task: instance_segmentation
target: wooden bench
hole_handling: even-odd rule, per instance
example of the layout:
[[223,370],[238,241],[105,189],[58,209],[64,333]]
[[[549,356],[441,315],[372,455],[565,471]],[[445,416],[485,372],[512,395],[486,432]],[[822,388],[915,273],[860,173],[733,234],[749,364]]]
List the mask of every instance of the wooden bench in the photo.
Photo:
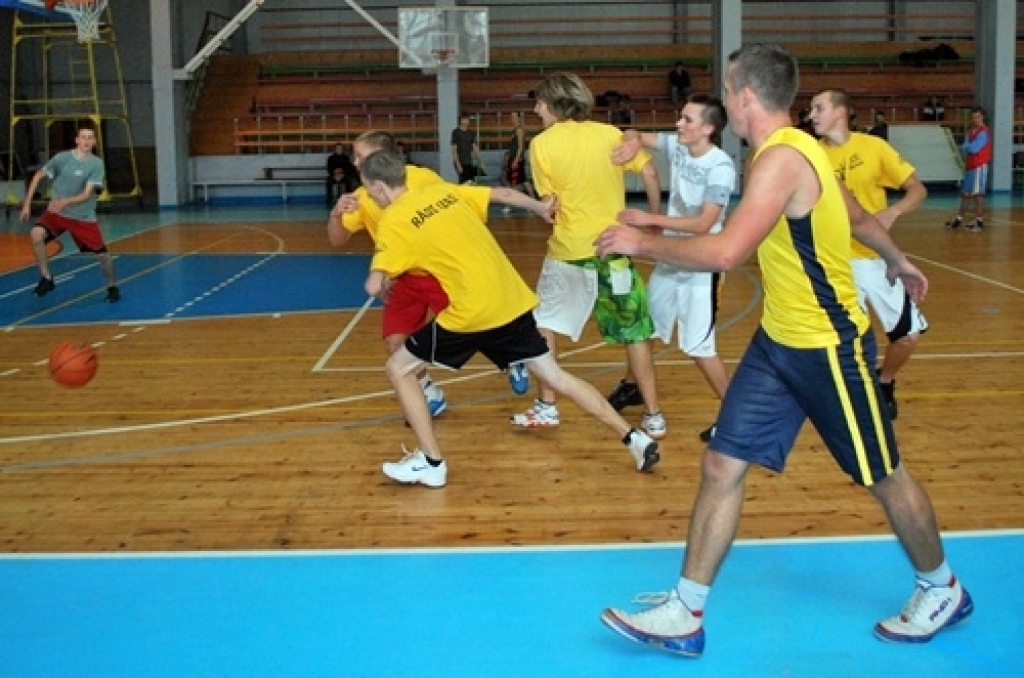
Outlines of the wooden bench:
[[317,179],[320,181],[326,181],[327,177],[326,166],[326,162],[323,168],[318,168],[310,166],[264,166],[262,179],[267,180],[283,179],[279,176],[275,176],[275,174],[290,174],[294,172],[302,172],[306,174],[299,176],[288,176],[287,179],[292,180],[306,179],[311,181]]
[[[238,186],[253,187],[259,187],[268,186],[277,188],[280,192],[281,202],[288,202],[290,198],[289,191],[289,186],[301,185],[324,184],[324,178],[311,179],[307,178],[269,179],[264,178],[248,179],[221,179],[199,180],[192,181],[190,185],[190,202],[197,202],[210,203],[210,189],[216,187]],[[197,201],[199,189],[202,193],[202,199]]]

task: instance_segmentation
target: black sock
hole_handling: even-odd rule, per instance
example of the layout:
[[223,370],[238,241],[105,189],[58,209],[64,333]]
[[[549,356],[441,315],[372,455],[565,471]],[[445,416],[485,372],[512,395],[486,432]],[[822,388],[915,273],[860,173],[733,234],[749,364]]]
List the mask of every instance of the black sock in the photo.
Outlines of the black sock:
[[427,462],[433,467],[438,467],[443,463],[443,459],[434,459],[426,455],[424,455]]

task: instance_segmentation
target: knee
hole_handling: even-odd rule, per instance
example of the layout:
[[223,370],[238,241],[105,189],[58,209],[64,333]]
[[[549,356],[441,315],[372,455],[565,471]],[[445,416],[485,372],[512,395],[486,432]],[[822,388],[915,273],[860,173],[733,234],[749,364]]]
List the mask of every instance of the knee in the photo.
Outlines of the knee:
[[33,244],[40,244],[45,243],[48,233],[42,226],[33,226],[30,231],[30,238]]
[[720,487],[732,487],[742,483],[746,467],[746,463],[707,448],[702,457],[701,470],[704,483]]
[[386,352],[389,356],[394,355],[397,351],[403,347],[406,339],[406,335],[397,334],[391,335],[384,338],[384,344]]

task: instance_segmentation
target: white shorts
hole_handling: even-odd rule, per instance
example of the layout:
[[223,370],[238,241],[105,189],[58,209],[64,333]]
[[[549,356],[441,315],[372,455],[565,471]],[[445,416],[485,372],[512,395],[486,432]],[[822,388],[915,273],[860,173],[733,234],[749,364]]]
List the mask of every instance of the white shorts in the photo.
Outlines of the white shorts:
[[880,321],[891,343],[911,334],[919,334],[928,330],[928,323],[916,304],[907,294],[903,283],[898,279],[891,286],[886,276],[886,265],[883,259],[853,259],[852,264],[859,302],[861,306],[874,312]]
[[666,343],[670,343],[674,329],[678,327],[678,348],[691,357],[712,357],[716,355],[715,330],[714,326],[717,307],[719,274],[687,271],[660,263],[654,267],[648,285],[648,294],[650,313],[654,323],[656,335]]
[[540,302],[534,309],[534,315],[538,328],[549,330],[570,337],[574,342],[578,341],[588,320],[592,314],[598,293],[598,279],[596,271],[545,257],[536,290]]

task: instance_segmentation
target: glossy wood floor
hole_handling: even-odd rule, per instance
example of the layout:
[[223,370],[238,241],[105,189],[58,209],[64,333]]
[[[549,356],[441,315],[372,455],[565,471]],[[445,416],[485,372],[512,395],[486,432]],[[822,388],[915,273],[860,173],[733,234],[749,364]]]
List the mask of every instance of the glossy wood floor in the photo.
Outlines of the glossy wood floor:
[[[653,474],[638,474],[616,437],[566,400],[560,428],[543,431],[513,430],[507,416],[528,406],[531,397],[513,395],[502,375],[479,359],[458,374],[433,370],[447,392],[451,409],[436,422],[439,438],[450,463],[449,485],[440,490],[394,485],[381,475],[380,463],[401,457],[401,444],[414,445],[384,374],[378,310],[339,312],[193,320],[141,326],[17,327],[0,336],[0,373],[18,367],[18,374],[0,379],[0,549],[10,552],[146,551],[217,549],[324,549],[531,544],[588,544],[682,540],[697,481],[701,447],[696,434],[713,421],[717,404],[695,368],[672,347],[657,346],[659,394],[670,427],[661,462]],[[1024,213],[1011,207],[990,212],[985,233],[950,232],[941,227],[950,210],[932,207],[905,218],[897,238],[930,277],[932,289],[924,308],[932,327],[899,380],[900,415],[896,425],[905,461],[931,492],[943,530],[983,530],[1024,526]],[[741,538],[875,534],[889,531],[879,507],[837,470],[813,430],[806,429],[784,474],[751,471]],[[293,253],[328,252],[321,219],[298,223],[181,223],[117,240],[115,252],[259,252],[277,237]],[[756,326],[760,308],[759,273],[753,262],[727,276],[719,349],[731,367]],[[54,386],[42,362],[53,345],[71,333],[100,343],[101,373],[91,385],[74,392]],[[621,376],[623,351],[601,345],[592,327],[578,345],[563,343],[563,364],[607,393]],[[528,282],[535,282],[546,239],[545,226],[532,219],[494,216],[491,227]],[[344,339],[319,371],[315,367],[347,331]]]

